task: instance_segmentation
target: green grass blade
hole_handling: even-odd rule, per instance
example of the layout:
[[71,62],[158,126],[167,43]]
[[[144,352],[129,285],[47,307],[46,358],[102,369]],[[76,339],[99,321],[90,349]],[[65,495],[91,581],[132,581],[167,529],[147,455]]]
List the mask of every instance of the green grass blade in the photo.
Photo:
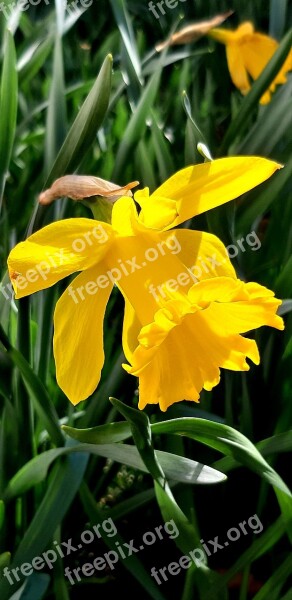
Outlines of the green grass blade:
[[64,141],[66,133],[66,123],[67,119],[65,97],[64,69],[63,64],[63,59],[62,38],[56,35],[54,51],[53,71],[47,116],[46,130],[45,159],[45,173],[49,172]]
[[119,30],[125,47],[126,51],[134,72],[140,85],[141,83],[141,66],[135,37],[131,21],[127,10],[126,3],[122,0],[110,0],[111,7]]
[[292,568],[292,556],[290,553],[281,565],[276,569],[272,575],[255,596],[253,600],[265,600],[269,597],[269,600],[277,600],[279,596],[276,594],[275,596],[275,590],[278,586],[281,590],[287,579],[291,576]]
[[113,174],[113,180],[118,182],[122,175],[123,171],[128,161],[135,146],[143,136],[146,130],[146,120],[150,113],[158,90],[161,74],[161,65],[150,79],[144,89],[135,111],[131,117],[127,126],[122,140],[119,146],[116,158],[115,166]]
[[16,53],[12,34],[7,29],[6,34],[4,50],[4,59],[1,79],[0,100],[0,212],[1,209],[6,180],[12,153],[16,126],[18,98],[18,82],[16,66]]
[[[54,180],[63,175],[74,172],[82,160],[95,139],[97,131],[103,121],[107,111],[110,96],[111,84],[112,56],[108,55],[103,64],[94,85],[79,111],[59,152],[44,186],[46,188],[50,186]],[[44,207],[38,207],[32,219],[29,229],[29,233],[38,228],[42,225],[45,209]]]
[[92,89],[83,104],[59,152],[46,183],[47,186],[58,177],[66,173],[74,171],[95,139],[97,131],[101,125],[106,114],[110,96],[111,84],[112,57],[109,54],[105,59],[97,78]]
[[29,393],[35,409],[41,421],[44,425],[50,435],[53,442],[57,445],[63,445],[64,440],[61,431],[57,414],[53,405],[43,384],[35,374],[26,360],[21,353],[11,346],[6,337],[1,327],[0,329],[0,338],[6,349],[8,355],[19,370],[22,376],[25,385]]
[[[36,512],[20,543],[12,561],[11,568],[15,568],[25,562],[30,562],[35,556],[39,556],[45,549],[48,544],[51,543],[53,534],[66,514],[78,490],[84,475],[88,460],[87,456],[79,453],[75,455],[67,457],[66,461],[57,465],[54,471],[45,495]],[[6,579],[0,579],[0,594],[1,600],[9,600],[12,592],[11,586]],[[20,574],[21,582],[14,587],[19,587],[24,577]]]

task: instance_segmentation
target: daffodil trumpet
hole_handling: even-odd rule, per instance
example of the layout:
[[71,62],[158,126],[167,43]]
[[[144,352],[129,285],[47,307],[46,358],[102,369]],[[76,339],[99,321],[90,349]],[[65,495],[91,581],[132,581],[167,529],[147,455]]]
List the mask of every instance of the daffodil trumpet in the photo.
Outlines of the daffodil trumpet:
[[[11,252],[8,259],[9,272],[17,299],[51,286],[66,276],[79,272],[57,302],[54,318],[54,352],[57,382],[74,405],[88,398],[98,385],[104,361],[103,340],[103,323],[105,310],[113,285],[117,285],[126,300],[122,338],[124,351],[128,364],[123,367],[139,379],[139,408],[143,409],[148,404],[158,404],[163,412],[173,403],[183,400],[198,401],[202,390],[211,390],[220,381],[220,368],[242,371],[249,370],[247,358],[258,365],[260,359],[256,342],[241,335],[264,325],[283,330],[283,320],[276,314],[281,301],[275,298],[273,292],[256,283],[244,283],[238,279],[222,242],[212,234],[186,229],[172,229],[190,218],[234,199],[268,179],[282,165],[259,157],[230,157],[195,166],[190,166],[177,172],[150,195],[148,188],[134,192],[134,198],[141,208],[139,213],[125,185],[125,195],[114,202],[110,224],[86,218],[73,218],[50,224],[17,245]],[[194,274],[196,265],[207,263],[210,256],[216,256],[211,268],[203,271],[198,281]]]

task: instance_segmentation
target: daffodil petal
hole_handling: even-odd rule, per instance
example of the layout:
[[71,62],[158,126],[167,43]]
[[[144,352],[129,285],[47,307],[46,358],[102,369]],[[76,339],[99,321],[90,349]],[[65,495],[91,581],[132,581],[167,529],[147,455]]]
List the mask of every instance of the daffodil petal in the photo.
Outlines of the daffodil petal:
[[[275,40],[265,35],[256,33],[252,36],[252,40],[244,45],[240,50],[244,60],[246,68],[249,73],[254,80],[258,78],[272,57],[279,45]],[[292,69],[291,60],[292,53],[290,52],[280,70],[266,92],[261,98],[260,103],[263,104],[267,104],[271,98],[271,94],[275,89],[276,85],[286,83],[287,79],[286,74]]]
[[237,42],[245,37],[247,38],[253,34],[254,30],[253,24],[250,22],[244,22],[234,31],[228,29],[222,28],[213,28],[208,32],[208,36],[223,44],[227,45],[231,43]]
[[203,280],[212,277],[224,276],[236,278],[236,272],[230,261],[227,250],[218,237],[212,234],[193,230],[183,229],[177,229],[172,232],[161,232],[160,237],[170,248],[174,248],[176,254],[179,259],[193,274],[199,280]]
[[259,365],[260,357],[256,342],[250,339],[244,338],[240,334],[265,325],[283,329],[282,319],[275,314],[281,301],[275,298],[273,292],[262,286],[252,282],[246,284],[240,280],[228,277],[214,277],[195,284],[189,291],[186,300],[176,299],[166,302],[164,307],[157,311],[152,322],[143,327],[138,337],[139,344],[131,356],[130,365],[123,365],[128,372],[140,378],[140,408],[144,408],[147,403],[159,403],[161,409],[166,410],[168,406],[183,399],[197,401],[203,388],[209,391],[220,381],[220,368],[238,371],[246,371],[250,369],[247,358]]
[[178,401],[186,400],[199,401],[199,394],[203,385],[203,378],[190,351],[188,340],[182,339],[181,335],[172,335],[170,334],[165,342],[158,348],[156,353],[152,360],[145,368],[139,377],[139,408],[144,409],[147,404],[154,404],[158,403],[162,411],[166,411],[169,406]]
[[25,241],[18,244],[12,249],[8,258],[8,265],[10,277],[16,294],[16,298],[20,298],[51,286],[61,279],[75,272],[90,268],[100,260],[107,252],[113,236],[113,232],[110,225],[86,218],[73,218],[50,224],[32,235]]
[[133,353],[138,345],[138,338],[142,325],[138,318],[135,310],[130,303],[126,297],[125,302],[125,306],[123,326],[123,333],[122,340],[124,353],[126,358],[128,362],[131,362]]
[[113,286],[109,279],[107,287],[100,287],[97,279],[105,273],[103,263],[90,269],[78,275],[63,294],[57,303],[54,318],[54,354],[56,366],[56,376],[58,384],[73,404],[75,405],[89,397],[98,385],[104,361],[103,340],[103,321],[107,302]]
[[130,237],[134,236],[141,231],[145,229],[139,220],[137,211],[134,200],[130,197],[125,196],[121,198],[115,202],[113,207],[112,214],[111,223],[114,230],[119,236],[124,237]]
[[[203,311],[198,311],[193,315],[189,315],[176,327],[172,327],[159,345],[148,349],[140,347],[139,358],[140,363],[139,380],[139,408],[142,409],[148,404],[158,403],[163,412],[172,404],[184,400],[199,401],[199,395],[203,388],[209,391],[220,382],[220,368],[238,371],[246,371],[250,368],[246,360],[248,356],[255,364],[259,364],[259,353],[255,342],[239,335],[230,335],[220,336],[211,330],[207,321],[202,319]],[[134,368],[127,368],[128,372],[136,374]],[[135,367],[137,354],[133,356]],[[142,368],[143,359],[145,367]]]
[[116,283],[123,295],[135,308],[138,318],[143,325],[153,321],[153,316],[164,299],[173,291],[176,295],[185,294],[196,279],[172,251],[173,245],[169,247],[162,241],[158,232],[148,230],[147,233],[128,237],[117,237],[109,250],[105,260],[108,269],[116,278]]
[[[208,163],[188,167],[179,171],[171,177],[154,192],[148,199],[143,201],[139,219],[143,225],[149,228],[166,230],[176,226],[192,217],[236,198],[255,187],[270,177],[281,165],[273,161],[259,157],[248,156],[244,157],[233,157],[218,159]],[[173,209],[169,213],[166,209],[165,199],[175,202],[177,215],[170,224],[169,219],[174,216]],[[134,198],[137,199],[137,192]]]
[[272,291],[254,282],[246,283],[228,278],[220,277],[220,278],[205,280],[192,287],[189,291],[188,296],[191,302],[197,305],[203,306],[205,304],[207,310],[202,312],[202,318],[207,318],[209,325],[213,327],[214,334],[222,335],[238,333],[245,333],[264,325],[283,330],[284,326],[282,318],[276,314],[278,309],[281,304],[281,300],[277,299]]
[[279,45],[273,38],[257,33],[252,36],[252,39],[244,44],[242,48],[242,54],[244,58],[246,66],[253,79],[257,79],[277,49]]
[[243,56],[242,48],[236,44],[229,44],[226,48],[226,52],[228,67],[230,74],[232,80],[234,84],[241,92],[241,93],[245,94],[251,89],[251,85],[248,76]]

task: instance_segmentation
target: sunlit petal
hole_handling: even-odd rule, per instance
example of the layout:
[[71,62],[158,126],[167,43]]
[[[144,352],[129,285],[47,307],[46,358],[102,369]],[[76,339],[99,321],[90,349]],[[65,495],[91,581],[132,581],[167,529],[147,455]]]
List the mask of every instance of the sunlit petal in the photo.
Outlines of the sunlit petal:
[[234,157],[218,159],[211,162],[188,167],[177,172],[158,188],[147,198],[139,191],[134,194],[136,201],[141,204],[142,208],[139,219],[146,227],[156,229],[168,229],[174,227],[198,214],[202,213],[236,198],[255,187],[267,179],[277,170],[282,167],[278,163],[264,158],[246,156],[248,157]]
[[107,287],[102,287],[98,284],[100,276],[104,276],[104,267],[102,263],[78,275],[57,302],[54,319],[54,353],[56,365],[56,376],[58,384],[74,405],[89,397],[98,385],[104,361],[103,340],[103,321],[107,302],[113,286],[109,279]]
[[16,245],[11,252],[8,258],[8,265],[10,277],[16,294],[16,298],[20,298],[51,286],[63,278],[75,272],[87,269],[99,262],[109,249],[113,235],[111,225],[84,218],[72,218],[51,224],[30,236],[27,240]]
[[177,247],[176,254],[179,259],[194,275],[200,281],[207,278],[218,276],[236,277],[236,273],[231,263],[226,249],[223,243],[214,235],[209,233],[185,229],[177,229],[173,232],[161,232],[160,236],[162,240],[168,241],[169,246],[175,247],[174,239]]

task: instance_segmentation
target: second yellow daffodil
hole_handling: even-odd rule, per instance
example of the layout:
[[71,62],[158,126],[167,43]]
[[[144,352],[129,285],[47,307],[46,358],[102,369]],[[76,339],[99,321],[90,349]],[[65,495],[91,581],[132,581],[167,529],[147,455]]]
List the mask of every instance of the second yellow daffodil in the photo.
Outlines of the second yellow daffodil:
[[[278,42],[269,36],[256,32],[251,22],[243,22],[235,31],[222,28],[217,28],[211,29],[208,33],[209,36],[225,45],[229,72],[232,80],[234,84],[243,94],[247,94],[251,88],[250,76],[254,81],[259,77],[266,66],[279,46]],[[265,104],[269,103],[271,99],[271,93],[275,92],[276,85],[286,83],[287,79],[287,74],[292,68],[292,52],[291,50],[276,77],[261,98],[260,103]]]

